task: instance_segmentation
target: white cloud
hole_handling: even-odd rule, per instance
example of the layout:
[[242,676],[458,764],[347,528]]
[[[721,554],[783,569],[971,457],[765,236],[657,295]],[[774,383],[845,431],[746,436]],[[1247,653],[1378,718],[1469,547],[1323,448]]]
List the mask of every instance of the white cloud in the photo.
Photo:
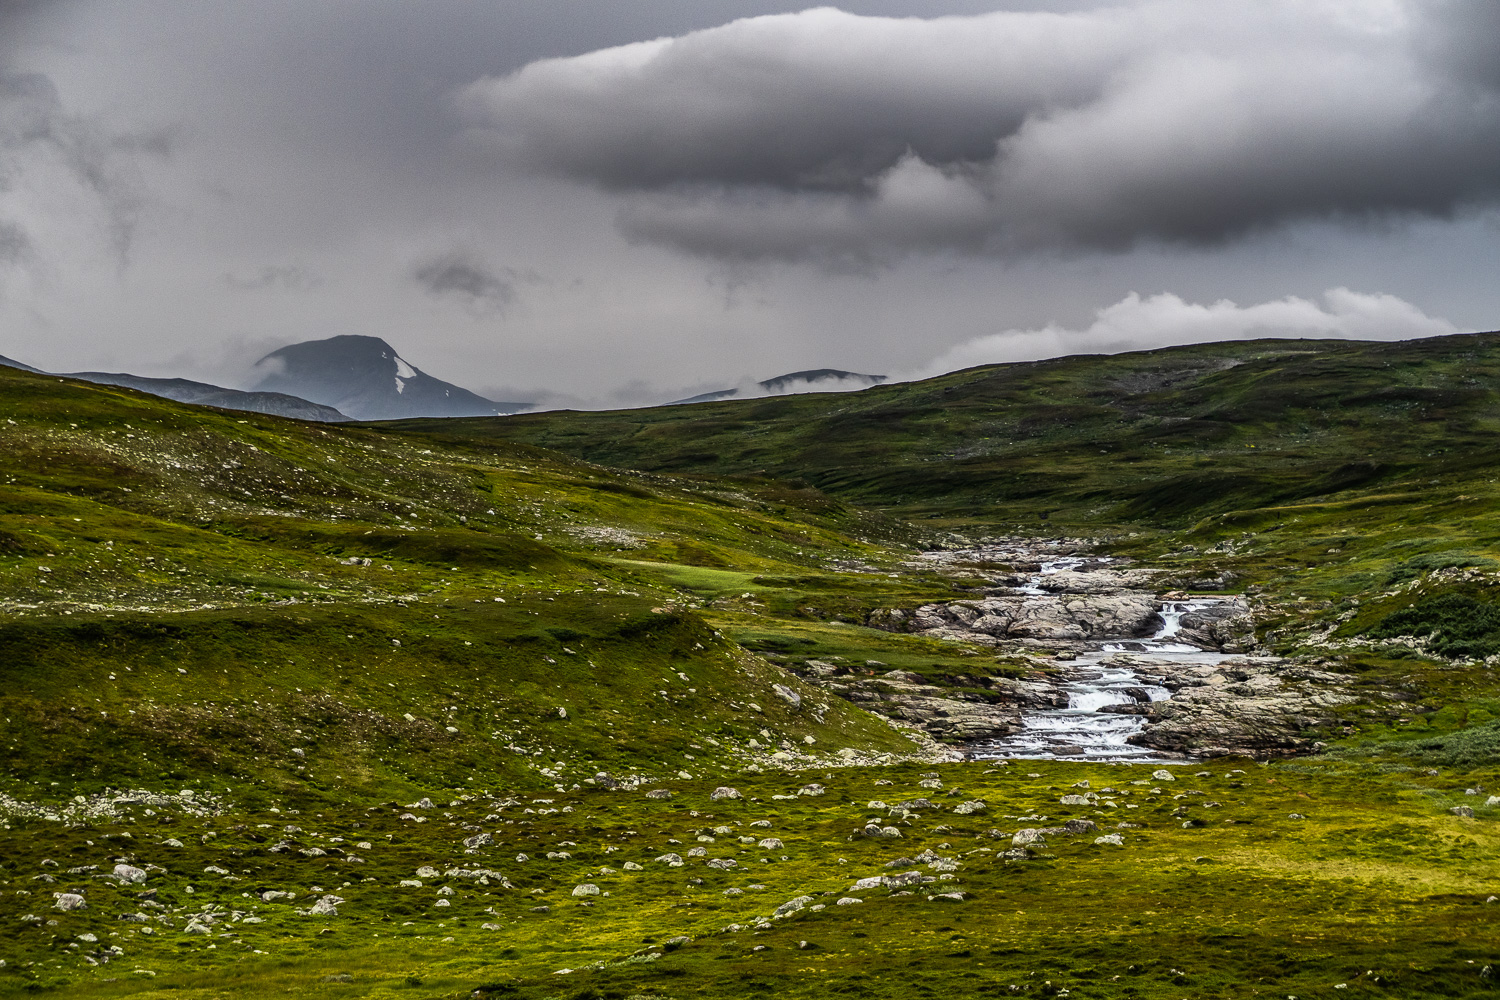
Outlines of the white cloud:
[[920,370],[901,376],[907,381],[983,365],[1032,360],[1076,354],[1111,353],[1220,341],[1265,338],[1314,338],[1366,340],[1398,340],[1460,333],[1449,321],[1426,315],[1421,309],[1393,295],[1360,293],[1341,287],[1324,291],[1321,303],[1296,296],[1245,306],[1224,299],[1207,305],[1188,302],[1173,293],[1161,293],[1144,298],[1133,292],[1117,303],[1098,310],[1090,326],[1077,330],[1054,325],[1028,330],[1014,329],[977,338],[952,348]]

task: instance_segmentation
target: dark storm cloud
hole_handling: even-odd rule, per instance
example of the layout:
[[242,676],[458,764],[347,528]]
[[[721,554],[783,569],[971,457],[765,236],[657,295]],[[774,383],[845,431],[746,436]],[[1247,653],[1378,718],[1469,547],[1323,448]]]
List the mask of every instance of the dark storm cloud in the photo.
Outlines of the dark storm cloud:
[[716,28],[529,65],[505,77],[480,79],[458,95],[478,141],[510,163],[627,193],[619,224],[627,237],[716,257],[863,261],[919,250],[1006,254],[1042,249],[1123,251],[1146,241],[1208,246],[1296,220],[1452,215],[1500,199],[1500,109],[1495,2],[1465,0],[1325,0],[1226,5],[1164,0],[1132,7],[1071,14],[1004,13],[931,19],[862,17],[829,8],[742,20]]
[[417,263],[412,272],[413,277],[430,295],[456,297],[471,306],[502,307],[514,298],[515,290],[510,272],[499,273],[471,254],[459,251],[454,251]]

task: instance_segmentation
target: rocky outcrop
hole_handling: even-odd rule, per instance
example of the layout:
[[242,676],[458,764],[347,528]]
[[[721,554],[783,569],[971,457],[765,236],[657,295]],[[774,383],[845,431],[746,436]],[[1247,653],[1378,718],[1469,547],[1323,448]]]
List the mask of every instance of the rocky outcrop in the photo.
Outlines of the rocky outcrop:
[[1122,654],[1110,661],[1128,667],[1173,691],[1173,698],[1143,705],[1109,706],[1103,711],[1124,711],[1145,716],[1146,728],[1129,739],[1132,744],[1164,751],[1199,755],[1232,754],[1273,757],[1312,750],[1312,740],[1304,735],[1308,730],[1336,724],[1331,708],[1357,700],[1345,691],[1346,677],[1271,657],[1240,657],[1213,664],[1190,664]]
[[917,725],[942,742],[959,744],[1007,736],[1019,728],[1022,709],[1066,707],[1068,697],[1050,682],[1004,678],[946,677],[947,684],[932,684],[918,674],[896,669],[877,676],[819,661],[810,661],[807,679],[875,714]]
[[1147,592],[1125,592],[1110,594],[1074,595],[1017,595],[921,606],[906,619],[907,629],[934,637],[992,644],[997,640],[1092,640],[1150,636],[1160,628],[1159,601]]
[[1192,644],[1204,649],[1235,653],[1248,651],[1254,644],[1254,622],[1249,605],[1242,597],[1232,596],[1207,604],[1195,606],[1180,619],[1178,632],[1173,636],[1173,640]]

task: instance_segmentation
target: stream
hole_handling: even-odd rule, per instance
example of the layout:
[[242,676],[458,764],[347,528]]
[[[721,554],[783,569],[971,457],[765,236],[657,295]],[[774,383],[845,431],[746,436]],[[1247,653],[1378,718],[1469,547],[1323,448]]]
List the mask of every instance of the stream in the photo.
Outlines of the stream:
[[[1148,748],[1131,745],[1127,740],[1146,726],[1143,716],[1100,712],[1106,706],[1169,700],[1172,693],[1149,676],[1138,675],[1123,654],[1138,654],[1152,659],[1188,663],[1217,663],[1228,658],[1227,654],[1204,651],[1193,645],[1172,641],[1185,614],[1218,603],[1214,598],[1199,599],[1165,602],[1158,612],[1164,624],[1152,637],[1102,640],[1097,651],[1083,653],[1067,665],[1069,677],[1061,686],[1068,696],[1068,707],[1026,712],[1021,717],[1022,728],[1004,738],[975,744],[967,748],[970,759],[1054,759],[1100,761],[1161,761],[1182,760]],[[1102,562],[1106,560],[1069,557],[1042,563],[1041,572],[1017,591],[1035,596],[1050,593],[1040,586],[1043,576],[1076,568],[1085,561]]]

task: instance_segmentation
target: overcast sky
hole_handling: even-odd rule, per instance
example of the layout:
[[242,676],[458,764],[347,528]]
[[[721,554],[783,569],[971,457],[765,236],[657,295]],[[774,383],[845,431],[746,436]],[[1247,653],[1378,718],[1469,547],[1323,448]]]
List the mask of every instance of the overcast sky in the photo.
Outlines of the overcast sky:
[[346,333],[382,336],[424,371],[498,398],[629,406],[814,367],[910,377],[995,361],[1261,335],[1392,338],[1500,328],[1500,4],[1487,0],[1312,0],[1097,2],[890,0],[821,8],[750,0],[257,0],[253,4],[151,0],[0,0],[0,354],[53,370],[110,369],[242,384],[251,361],[282,344]]

